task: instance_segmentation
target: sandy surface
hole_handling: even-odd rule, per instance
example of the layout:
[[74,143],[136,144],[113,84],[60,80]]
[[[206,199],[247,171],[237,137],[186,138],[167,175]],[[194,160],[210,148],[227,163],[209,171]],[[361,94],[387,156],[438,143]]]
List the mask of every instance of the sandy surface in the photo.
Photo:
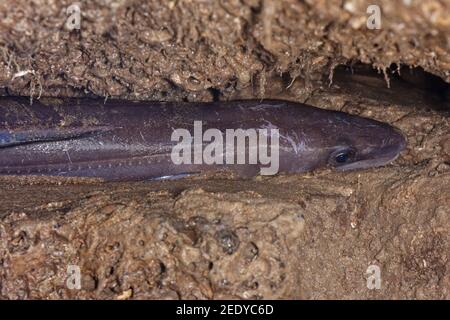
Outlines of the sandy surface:
[[[0,178],[0,298],[106,298],[115,299],[170,298],[291,298],[450,299],[449,257],[450,211],[450,85],[450,42],[449,1],[400,1],[395,7],[392,1],[381,1],[384,17],[382,30],[365,29],[367,1],[309,1],[164,1],[83,1],[81,30],[69,32],[64,27],[68,2],[7,0],[0,3],[0,86],[5,94],[40,96],[95,96],[137,99],[202,101],[237,98],[282,98],[365,116],[393,124],[404,132],[409,146],[393,164],[382,168],[342,173],[325,170],[304,174],[242,180],[214,175],[166,182],[109,183],[76,179]],[[68,265],[80,266],[82,277],[81,290],[69,290],[66,285]],[[381,273],[381,289],[367,289],[368,266],[379,266]],[[379,68],[380,74],[370,69],[369,65]]]

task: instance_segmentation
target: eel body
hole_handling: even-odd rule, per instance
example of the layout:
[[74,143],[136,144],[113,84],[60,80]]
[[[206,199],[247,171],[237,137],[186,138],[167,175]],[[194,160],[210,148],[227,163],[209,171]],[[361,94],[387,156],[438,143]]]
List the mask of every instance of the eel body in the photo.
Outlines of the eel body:
[[[227,130],[242,130],[246,132],[256,131],[258,140],[248,138],[244,156],[250,157],[249,153],[256,141],[260,142],[264,133],[268,143],[276,138],[271,132],[277,132],[278,141],[276,173],[290,173],[303,172],[326,166],[331,166],[341,170],[364,168],[384,165],[394,160],[405,147],[405,139],[398,130],[384,123],[339,112],[325,110],[302,104],[278,100],[195,103],[136,102],[113,100],[105,101],[94,99],[42,99],[29,106],[28,99],[15,97],[2,97],[0,101],[0,175],[34,175],[80,177],[95,177],[112,180],[166,179],[211,171],[230,171],[238,176],[249,177],[259,174],[271,165],[262,161],[242,163],[227,161],[227,153],[234,152],[238,156],[238,149],[216,148],[215,142],[226,143]],[[192,136],[192,148],[190,153],[178,151],[178,157],[191,157],[191,163],[175,163],[173,154],[186,132]],[[212,151],[210,155],[225,160],[205,163],[205,150]],[[203,136],[209,129],[223,138],[212,135]],[[199,124],[201,131],[194,132]],[[174,132],[182,133],[174,136]]]

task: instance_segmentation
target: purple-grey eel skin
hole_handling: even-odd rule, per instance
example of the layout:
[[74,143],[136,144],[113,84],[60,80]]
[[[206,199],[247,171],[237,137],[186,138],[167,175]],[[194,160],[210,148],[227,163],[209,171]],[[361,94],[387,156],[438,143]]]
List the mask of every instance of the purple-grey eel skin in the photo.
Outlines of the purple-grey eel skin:
[[234,164],[174,163],[171,153],[178,142],[171,139],[174,129],[186,129],[193,135],[194,121],[201,121],[204,130],[215,128],[225,135],[226,129],[277,129],[279,133],[279,173],[298,173],[329,166],[340,170],[361,169],[384,165],[394,160],[405,147],[406,142],[399,130],[385,123],[340,112],[325,110],[299,103],[274,100],[258,100],[200,103],[166,102],[136,102],[115,100],[85,99],[42,99],[30,105],[29,99],[18,97],[1,97],[0,102],[0,175],[26,175],[80,177],[93,177],[111,180],[167,179],[208,172],[230,171],[238,177],[251,177],[260,173],[261,163]]

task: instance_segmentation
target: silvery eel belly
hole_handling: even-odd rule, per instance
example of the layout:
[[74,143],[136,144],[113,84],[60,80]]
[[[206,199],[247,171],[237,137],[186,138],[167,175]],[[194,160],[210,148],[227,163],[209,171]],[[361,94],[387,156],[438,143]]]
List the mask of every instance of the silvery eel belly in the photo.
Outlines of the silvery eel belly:
[[[405,139],[398,130],[384,123],[340,112],[329,111],[298,103],[274,100],[256,101],[242,101],[203,103],[106,101],[94,99],[42,100],[29,105],[28,98],[4,97],[0,99],[0,175],[27,175],[85,177],[95,177],[111,180],[163,179],[217,171],[230,171],[238,177],[250,177],[261,173],[262,163],[205,163],[196,152],[202,152],[211,141],[194,141],[192,147],[192,158],[199,156],[200,161],[189,163],[173,163],[173,149],[180,141],[172,141],[174,130],[185,129],[194,136],[194,121],[201,122],[203,132],[209,129],[219,130],[224,136],[227,129],[277,130],[279,136],[278,173],[297,173],[328,166],[341,170],[360,169],[384,165],[394,160],[405,147]],[[224,158],[229,149],[223,148]],[[245,153],[249,157],[250,144]]]

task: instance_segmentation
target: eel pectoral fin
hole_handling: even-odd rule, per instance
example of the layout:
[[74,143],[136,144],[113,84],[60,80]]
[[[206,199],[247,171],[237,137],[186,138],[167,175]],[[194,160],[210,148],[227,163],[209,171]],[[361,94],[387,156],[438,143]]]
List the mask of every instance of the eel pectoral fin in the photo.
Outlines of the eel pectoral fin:
[[66,128],[62,127],[58,128],[40,128],[32,130],[0,130],[0,148],[5,148],[37,143],[50,142],[85,138],[112,131],[115,128],[111,127],[93,126],[95,127],[73,128]]
[[196,176],[200,174],[200,172],[194,172],[190,173],[182,173],[170,175],[161,176],[152,178],[150,180],[156,181],[160,181],[175,180],[181,179],[193,176]]

